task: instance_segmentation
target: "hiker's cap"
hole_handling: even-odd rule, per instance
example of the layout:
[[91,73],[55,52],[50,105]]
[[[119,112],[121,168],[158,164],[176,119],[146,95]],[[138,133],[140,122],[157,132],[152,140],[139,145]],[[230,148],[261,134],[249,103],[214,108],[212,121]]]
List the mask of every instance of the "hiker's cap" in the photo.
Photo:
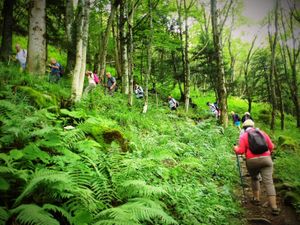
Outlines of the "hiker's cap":
[[245,116],[246,115],[250,116],[250,113],[249,112],[245,112]]
[[250,119],[246,120],[243,124],[243,127],[254,127],[254,122]]

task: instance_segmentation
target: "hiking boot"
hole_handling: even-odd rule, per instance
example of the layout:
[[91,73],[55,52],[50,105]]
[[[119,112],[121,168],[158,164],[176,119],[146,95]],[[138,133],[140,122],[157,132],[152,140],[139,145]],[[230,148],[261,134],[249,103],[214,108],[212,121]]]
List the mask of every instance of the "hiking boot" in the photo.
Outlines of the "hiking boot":
[[276,216],[280,214],[280,209],[278,208],[272,208],[272,212],[271,210],[272,215]]
[[257,206],[260,206],[261,204],[260,200],[253,198],[250,200],[251,203]]

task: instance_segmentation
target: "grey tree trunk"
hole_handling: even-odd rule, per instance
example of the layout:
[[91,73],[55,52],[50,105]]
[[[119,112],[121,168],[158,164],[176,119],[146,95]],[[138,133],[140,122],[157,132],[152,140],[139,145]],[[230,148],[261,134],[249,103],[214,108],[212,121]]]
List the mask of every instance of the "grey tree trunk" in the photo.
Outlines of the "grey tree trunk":
[[122,91],[124,94],[128,94],[129,90],[129,86],[128,69],[128,60],[126,39],[127,39],[125,23],[126,23],[126,18],[127,4],[125,1],[121,1],[120,8],[120,21],[119,25],[120,39],[121,61],[121,65],[122,85]]
[[132,0],[128,0],[128,9],[131,9],[131,13],[128,13],[127,18],[128,16],[128,40],[127,44],[128,52],[128,65],[129,83],[128,104],[130,106],[134,105],[133,104],[133,62],[133,20],[135,8]]
[[[295,32],[294,21],[293,22],[294,16],[293,16],[297,11],[295,10],[297,10],[295,5],[291,6],[290,5],[289,19],[288,21],[284,21],[285,16],[284,16],[282,8],[281,11],[281,22],[283,30],[283,32],[282,39],[283,39],[285,43],[283,45],[283,51],[287,52],[289,65],[291,70],[290,75],[286,71],[286,77],[288,82],[291,95],[293,103],[295,107],[296,125],[299,129],[300,125],[300,110],[299,89],[298,85],[297,68],[298,58],[300,53],[300,49],[299,46],[297,47]],[[289,47],[287,43],[289,38],[291,38],[287,36],[287,33],[291,33],[292,44],[292,48]],[[285,27],[287,22],[289,30]],[[284,53],[284,58],[286,54]]]
[[102,45],[100,47],[101,51],[100,56],[100,72],[99,74],[102,79],[104,78],[104,74],[106,65],[106,61],[107,51],[108,41],[111,29],[117,8],[120,3],[120,0],[111,0],[111,10],[107,23],[106,29],[101,42]]
[[45,74],[46,58],[46,22],[45,18],[46,14],[45,15],[46,0],[31,0],[30,4],[31,8],[30,9],[29,28],[28,45],[28,49],[27,64],[28,72],[35,74],[41,74],[41,75]]
[[188,9],[186,5],[186,0],[184,0],[184,5],[185,23],[185,45],[184,54],[185,68],[184,66],[185,72],[184,70],[185,77],[184,93],[185,101],[185,112],[188,112],[189,107],[190,89],[190,74],[189,55],[189,48],[188,44],[189,42],[188,17]]
[[15,2],[15,0],[5,0],[3,6],[2,14],[3,16],[2,36],[2,39],[0,51],[0,56],[1,60],[6,61],[10,60],[9,59],[9,57],[12,53],[12,37],[13,17],[13,10]]
[[90,1],[88,0],[82,1],[84,0],[80,0],[79,3],[80,13],[78,18],[77,27],[77,34],[76,55],[76,61],[75,66],[72,83],[72,99],[76,102],[81,100],[82,94],[84,79],[86,60],[87,41],[88,35],[88,24]]
[[[276,0],[275,9],[275,13],[274,11],[275,17],[274,23],[275,29],[274,38],[272,38],[270,31],[269,29],[269,41],[271,49],[271,58],[270,77],[269,81],[270,81],[271,99],[272,109],[271,118],[270,129],[273,130],[275,129],[275,118],[277,106],[276,99],[275,84],[274,79],[276,70],[275,68],[276,50],[278,31],[278,0]],[[270,24],[271,23],[269,19],[269,26]]]
[[145,97],[143,109],[142,113],[146,113],[148,109],[148,82],[151,72],[152,53],[152,33],[153,29],[152,6],[152,1],[150,0],[148,0],[149,19],[149,33],[147,47],[147,71],[145,74],[145,92]]
[[222,52],[222,44],[221,39],[223,26],[227,17],[227,15],[225,18],[223,22],[224,23],[218,24],[218,14],[217,9],[216,0],[211,0],[211,16],[212,24],[213,38],[215,57],[217,73],[216,75],[217,79],[217,91],[218,101],[220,108],[221,112],[220,119],[220,123],[225,127],[229,126],[228,125],[227,104],[227,98],[226,81],[225,76],[223,59]]

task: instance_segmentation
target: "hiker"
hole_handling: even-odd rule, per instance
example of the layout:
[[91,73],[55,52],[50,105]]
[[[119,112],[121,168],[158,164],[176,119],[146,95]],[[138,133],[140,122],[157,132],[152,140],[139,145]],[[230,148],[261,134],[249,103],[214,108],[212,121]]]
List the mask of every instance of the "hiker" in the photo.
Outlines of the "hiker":
[[252,120],[253,121],[254,121],[250,115],[250,113],[249,112],[245,112],[245,113],[242,118],[241,121],[243,123],[248,119]]
[[134,89],[135,95],[136,93],[136,98],[139,99],[144,97],[144,93],[142,87],[137,84],[135,84]]
[[50,73],[49,82],[53,82],[57,83],[61,77],[61,65],[55,60],[57,59],[51,58],[50,60],[50,64],[47,66],[49,66],[51,70]]
[[231,110],[231,114],[233,121],[234,126],[236,126],[241,132],[240,123],[240,118],[238,114],[232,111]]
[[22,71],[24,71],[26,67],[27,51],[28,50],[22,49],[21,48],[20,44],[16,44],[15,48],[16,48],[17,53],[16,55],[16,59],[19,61]]
[[179,104],[172,96],[168,96],[168,100],[169,106],[171,110],[177,110],[177,108],[179,105]]
[[219,110],[218,109],[215,105],[216,104],[213,104],[209,102],[207,102],[207,106],[210,108],[211,112],[215,115],[216,119],[218,119],[220,114]]
[[87,75],[89,85],[85,88],[84,93],[84,95],[87,95],[87,93],[96,87],[96,82],[94,77],[94,73],[93,75],[92,71],[87,71],[86,73],[86,77]]
[[240,136],[239,142],[239,146],[234,146],[235,153],[240,155],[245,154],[246,158],[246,163],[247,169],[251,177],[252,187],[253,196],[252,203],[256,205],[260,205],[260,189],[259,174],[262,178],[262,182],[265,186],[268,197],[270,207],[273,215],[279,215],[279,209],[277,208],[275,187],[274,187],[272,175],[273,171],[273,164],[271,156],[274,146],[269,136],[264,132],[254,128],[254,122],[248,119],[242,125],[246,132]]
[[[93,72],[93,74],[94,80],[96,84],[97,85],[101,83],[101,78],[100,80],[96,70]],[[91,72],[90,70],[89,72]]]
[[116,79],[109,73],[111,72],[107,72],[106,74],[107,78],[107,87],[109,91],[109,93],[112,97],[114,93],[115,92],[117,88],[116,84],[117,86]]

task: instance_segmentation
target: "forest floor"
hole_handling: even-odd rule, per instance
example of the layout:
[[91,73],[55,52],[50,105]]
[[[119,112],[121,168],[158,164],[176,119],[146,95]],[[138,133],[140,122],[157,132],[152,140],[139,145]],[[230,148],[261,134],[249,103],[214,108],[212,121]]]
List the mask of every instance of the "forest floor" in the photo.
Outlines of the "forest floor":
[[[247,172],[245,160],[240,159],[241,167],[245,190],[245,197],[242,202],[243,208],[244,206],[245,214],[246,218],[249,225],[300,225],[300,215],[296,213],[295,209],[292,206],[285,203],[283,198],[279,195],[277,195],[277,203],[281,213],[277,216],[272,215],[270,207],[268,205],[268,201],[264,185],[261,184],[261,205],[257,206],[250,202],[252,197],[251,184],[251,179]],[[242,190],[240,190],[240,196],[243,196]]]

